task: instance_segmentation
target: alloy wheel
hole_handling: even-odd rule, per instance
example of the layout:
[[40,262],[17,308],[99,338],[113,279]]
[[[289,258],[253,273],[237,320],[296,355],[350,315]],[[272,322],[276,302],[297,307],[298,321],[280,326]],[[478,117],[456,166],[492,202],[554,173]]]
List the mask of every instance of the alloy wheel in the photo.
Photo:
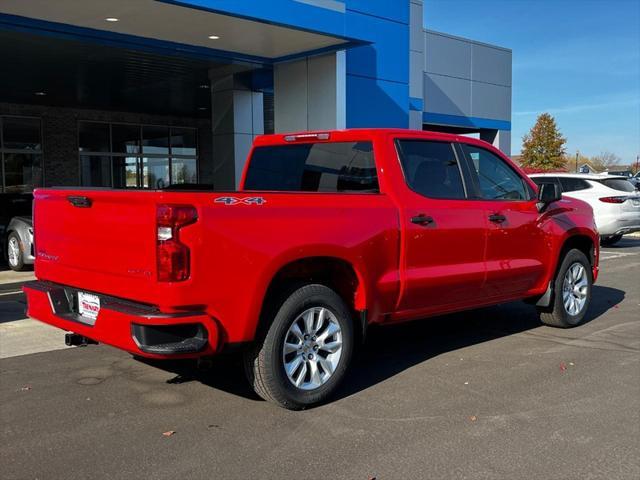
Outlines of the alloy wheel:
[[342,331],[335,315],[326,307],[313,307],[302,312],[292,323],[285,336],[282,352],[283,362],[286,374],[290,382],[297,388],[304,390],[313,390],[325,384],[332,376],[340,360],[342,352]]
[[567,270],[564,277],[563,286],[563,302],[566,312],[573,316],[578,315],[582,310],[586,304],[589,286],[586,269],[581,263],[575,261]]

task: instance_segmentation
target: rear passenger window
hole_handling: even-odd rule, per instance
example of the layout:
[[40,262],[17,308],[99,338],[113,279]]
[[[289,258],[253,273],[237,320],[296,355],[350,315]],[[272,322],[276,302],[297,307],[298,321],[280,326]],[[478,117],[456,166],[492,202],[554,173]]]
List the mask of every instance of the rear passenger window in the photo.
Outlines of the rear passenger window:
[[245,181],[244,190],[328,192],[350,192],[377,193],[379,189],[375,163],[373,157],[372,142],[342,142],[322,143],[311,143],[258,147],[254,149],[249,165]]
[[476,173],[482,198],[492,200],[528,200],[530,197],[530,192],[521,176],[517,173],[503,160],[486,149],[463,143],[461,146],[468,158],[474,173]]
[[430,198],[455,199],[462,199],[466,198],[464,186],[457,159],[452,144],[444,142],[413,140],[397,140],[397,149],[406,181],[409,187],[417,193]]
[[583,179],[566,177],[559,177],[559,180],[562,187],[563,192],[569,192],[582,190],[589,189],[590,185]]

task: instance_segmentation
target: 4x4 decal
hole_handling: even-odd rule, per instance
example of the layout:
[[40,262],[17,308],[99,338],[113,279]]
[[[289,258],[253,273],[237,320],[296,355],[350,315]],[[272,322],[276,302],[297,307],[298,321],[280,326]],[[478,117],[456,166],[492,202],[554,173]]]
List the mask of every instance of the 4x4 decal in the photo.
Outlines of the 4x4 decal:
[[266,203],[266,199],[262,197],[241,197],[243,198],[235,197],[219,197],[214,200],[215,203],[222,203],[226,205],[236,205],[240,204],[249,205],[262,205]]

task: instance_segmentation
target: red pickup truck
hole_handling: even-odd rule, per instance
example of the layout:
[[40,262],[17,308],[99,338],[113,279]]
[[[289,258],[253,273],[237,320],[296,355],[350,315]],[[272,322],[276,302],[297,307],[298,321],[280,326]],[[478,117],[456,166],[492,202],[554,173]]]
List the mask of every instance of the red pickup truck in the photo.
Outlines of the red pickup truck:
[[37,189],[34,210],[37,281],[25,285],[30,316],[70,332],[69,339],[103,342],[140,356],[156,359],[205,357],[242,345],[248,379],[259,395],[292,410],[323,402],[343,379],[356,343],[363,341],[368,325],[394,323],[522,299],[537,305],[543,323],[561,327],[576,326],[584,317],[598,271],[598,236],[590,206],[576,199],[562,198],[555,184],[536,185],[504,155],[487,143],[462,136],[395,129],[363,129],[257,137],[237,192],[172,190]]

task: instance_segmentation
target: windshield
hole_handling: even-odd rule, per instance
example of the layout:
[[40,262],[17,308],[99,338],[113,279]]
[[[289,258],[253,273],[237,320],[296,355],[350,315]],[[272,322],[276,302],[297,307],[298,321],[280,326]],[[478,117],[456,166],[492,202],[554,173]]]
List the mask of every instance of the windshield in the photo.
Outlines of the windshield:
[[635,191],[635,187],[628,180],[624,179],[602,179],[604,180],[599,180],[599,182],[610,188],[620,191],[631,192]]

